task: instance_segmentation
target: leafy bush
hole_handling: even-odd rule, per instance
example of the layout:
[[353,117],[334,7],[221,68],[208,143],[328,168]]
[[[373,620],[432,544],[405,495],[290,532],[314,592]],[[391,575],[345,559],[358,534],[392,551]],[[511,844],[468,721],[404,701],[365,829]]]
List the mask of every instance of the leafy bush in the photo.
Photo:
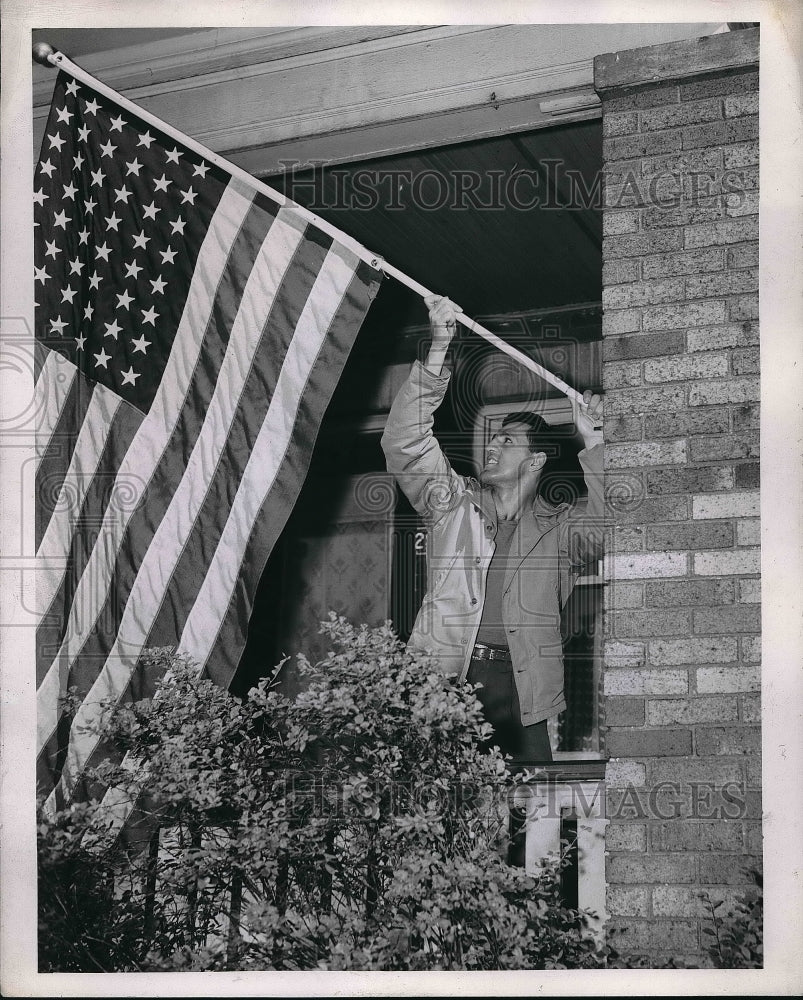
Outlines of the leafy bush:
[[760,871],[753,869],[749,874],[756,887],[740,895],[732,906],[722,912],[723,902],[713,903],[709,896],[704,895],[710,915],[710,926],[704,926],[703,931],[711,940],[706,949],[716,968],[727,969],[763,968],[763,879]]
[[43,971],[198,969],[533,969],[601,966],[605,955],[589,931],[586,915],[562,905],[558,864],[533,877],[506,864],[506,799],[514,783],[499,752],[482,747],[490,732],[473,691],[444,678],[427,655],[401,645],[388,626],[368,630],[332,616],[322,627],[333,648],[318,666],[298,658],[309,685],[291,700],[268,678],[240,701],[198,676],[195,666],[165,650],[150,651],[150,667],[166,673],[154,699],[112,709],[105,732],[126,755],[122,762],[101,766],[93,777],[132,802],[162,831],[138,854],[108,834],[109,810],[94,804],[76,806],[40,824],[40,963]]

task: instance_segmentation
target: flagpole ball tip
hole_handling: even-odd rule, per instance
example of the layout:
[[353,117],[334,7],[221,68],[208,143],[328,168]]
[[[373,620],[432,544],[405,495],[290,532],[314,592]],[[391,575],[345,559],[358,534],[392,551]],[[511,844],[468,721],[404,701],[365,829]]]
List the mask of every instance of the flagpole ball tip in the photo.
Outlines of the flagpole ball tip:
[[35,42],[32,48],[32,54],[34,61],[46,66],[50,66],[49,57],[53,54],[55,50],[49,43],[43,42]]

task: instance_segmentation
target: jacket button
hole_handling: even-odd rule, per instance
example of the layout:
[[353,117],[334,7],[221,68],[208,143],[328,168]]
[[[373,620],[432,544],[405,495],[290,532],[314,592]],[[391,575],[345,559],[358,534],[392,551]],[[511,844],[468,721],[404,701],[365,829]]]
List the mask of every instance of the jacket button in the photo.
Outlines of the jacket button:
[[478,602],[476,598],[472,598],[470,603],[472,604],[470,605],[477,605]]
[[467,639],[463,638],[462,640],[461,638],[461,644],[466,645],[467,643]]
[[479,566],[481,562],[481,558],[480,557],[476,557],[475,559],[475,563]]

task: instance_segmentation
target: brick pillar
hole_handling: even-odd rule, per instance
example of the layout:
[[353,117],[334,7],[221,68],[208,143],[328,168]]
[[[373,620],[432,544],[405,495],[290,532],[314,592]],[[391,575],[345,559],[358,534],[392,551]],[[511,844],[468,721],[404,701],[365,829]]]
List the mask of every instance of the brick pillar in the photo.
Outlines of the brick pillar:
[[759,683],[760,627],[759,553],[758,116],[758,30],[743,31],[600,56],[595,61],[595,85],[603,101],[605,199],[603,219],[603,383],[606,396],[606,477],[611,528],[609,537],[604,704],[608,765],[606,869],[613,944],[623,953],[647,955],[656,966],[670,956],[705,966],[701,891],[730,900],[747,882],[744,867],[761,862]]

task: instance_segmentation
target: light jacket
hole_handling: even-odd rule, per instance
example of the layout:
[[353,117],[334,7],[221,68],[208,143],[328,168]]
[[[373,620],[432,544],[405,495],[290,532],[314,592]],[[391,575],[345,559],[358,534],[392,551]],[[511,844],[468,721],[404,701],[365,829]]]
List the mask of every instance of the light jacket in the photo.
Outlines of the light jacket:
[[[445,396],[450,374],[435,375],[416,360],[390,411],[382,439],[388,469],[428,526],[428,587],[408,644],[434,652],[444,673],[466,677],[482,615],[487,571],[496,546],[497,512],[492,492],[477,481],[455,473],[433,435],[433,414]],[[580,452],[589,496],[573,504],[551,505],[539,496],[520,520],[510,547],[511,554],[503,586],[502,617],[508,641],[524,726],[555,716],[566,707],[565,699],[560,614],[583,567],[602,556],[603,518],[602,445]]]

